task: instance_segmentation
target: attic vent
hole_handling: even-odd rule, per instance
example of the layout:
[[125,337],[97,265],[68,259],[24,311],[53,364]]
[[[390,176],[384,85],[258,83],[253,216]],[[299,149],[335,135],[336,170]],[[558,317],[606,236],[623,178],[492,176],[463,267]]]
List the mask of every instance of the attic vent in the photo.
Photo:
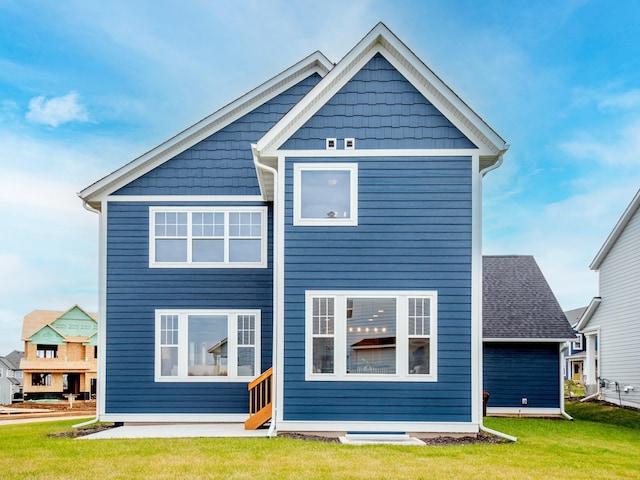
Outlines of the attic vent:
[[344,148],[347,149],[355,149],[355,139],[353,138],[345,138],[344,141]]
[[332,150],[337,148],[337,139],[335,138],[327,138],[326,141],[326,149],[332,149]]

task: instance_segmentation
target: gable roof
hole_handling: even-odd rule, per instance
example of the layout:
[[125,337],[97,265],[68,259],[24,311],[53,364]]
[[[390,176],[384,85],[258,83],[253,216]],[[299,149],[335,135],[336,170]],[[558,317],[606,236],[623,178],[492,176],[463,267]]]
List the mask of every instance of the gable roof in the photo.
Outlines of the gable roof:
[[[78,309],[97,322],[98,319],[97,314],[87,312],[77,305],[76,305],[65,311],[35,310],[25,316],[23,322],[23,326],[21,339],[25,341],[33,336],[33,335],[47,326],[51,326],[55,321],[74,309]],[[56,330],[52,327],[51,327],[54,331]]]
[[590,269],[594,270],[598,270],[609,252],[616,242],[619,237],[622,233],[627,225],[640,207],[640,190],[639,190],[620,218],[612,231],[590,265]]
[[586,308],[574,329],[582,333],[583,329],[586,327],[601,303],[601,297],[594,297]]
[[584,313],[587,310],[586,306],[564,312],[570,325],[575,328]]
[[483,341],[543,341],[562,342],[575,339],[575,335],[553,293],[537,264],[532,256],[483,256]]
[[256,148],[262,158],[275,157],[277,149],[310,118],[372,58],[379,52],[401,73],[441,112],[479,148],[481,157],[485,158],[486,166],[495,163],[508,148],[506,142],[479,116],[465,103],[396,36],[382,23],[378,23],[312,90],[258,141]]
[[10,353],[2,358],[8,366],[15,370],[19,370],[20,360],[24,357],[24,352],[15,350]]
[[196,144],[205,139],[302,80],[315,73],[324,76],[334,66],[321,52],[317,51],[269,80],[151,150],[108,175],[81,191],[78,195],[91,207],[99,210],[102,199],[133,180],[141,176]]

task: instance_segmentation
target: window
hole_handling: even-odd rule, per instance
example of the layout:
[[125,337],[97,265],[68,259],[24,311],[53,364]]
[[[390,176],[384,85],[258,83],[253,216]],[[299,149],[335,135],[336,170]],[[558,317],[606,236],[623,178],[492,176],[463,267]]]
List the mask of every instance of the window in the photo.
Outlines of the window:
[[37,344],[36,357],[39,358],[58,358],[58,345],[45,345]]
[[337,148],[337,139],[335,138],[326,138],[326,149],[336,150],[335,149]]
[[51,386],[51,373],[33,373],[31,374],[32,378],[32,386]]
[[157,310],[156,315],[156,381],[249,381],[260,372],[260,337],[259,333],[260,315],[259,310],[237,311],[205,310],[188,311],[173,311]]
[[365,291],[347,292],[317,292],[311,291],[306,293],[306,316],[307,320],[306,339],[306,376],[308,380],[372,380],[435,381],[437,356],[436,343],[437,321],[437,292],[369,292]]
[[2,378],[4,374],[4,371],[1,367],[0,369],[0,378]]
[[150,266],[155,267],[250,268],[266,268],[266,232],[267,212],[266,207],[237,207],[233,209],[213,207],[190,208],[150,207]]
[[582,338],[582,334],[578,333],[577,335],[577,339],[573,341],[573,346],[574,350],[581,350],[583,349]]
[[358,181],[357,164],[294,164],[294,225],[329,225],[356,226],[358,222],[357,213]]

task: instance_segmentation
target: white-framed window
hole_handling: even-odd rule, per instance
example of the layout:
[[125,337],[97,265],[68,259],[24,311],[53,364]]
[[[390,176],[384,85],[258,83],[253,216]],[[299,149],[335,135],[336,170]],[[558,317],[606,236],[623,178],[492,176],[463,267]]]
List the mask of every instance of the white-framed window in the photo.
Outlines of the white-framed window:
[[582,334],[578,333],[577,336],[576,340],[573,341],[573,346],[574,350],[581,350],[583,349]]
[[260,373],[260,310],[156,310],[156,348],[155,381],[250,381]]
[[356,163],[321,163],[309,164],[295,163],[294,168],[294,225],[320,226],[327,225],[354,226],[358,225],[358,167]]
[[335,150],[337,147],[337,139],[335,138],[326,138],[326,149],[331,150]]
[[437,381],[437,291],[307,291],[305,300],[306,316],[306,380],[367,381]]
[[265,268],[267,264],[267,207],[150,207],[150,249],[150,267],[175,268],[193,267],[198,268]]

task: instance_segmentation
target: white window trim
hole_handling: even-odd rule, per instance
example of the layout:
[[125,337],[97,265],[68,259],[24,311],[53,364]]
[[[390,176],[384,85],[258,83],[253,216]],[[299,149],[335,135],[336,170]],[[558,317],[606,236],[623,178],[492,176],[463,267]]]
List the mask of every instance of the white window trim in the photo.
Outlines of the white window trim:
[[[261,310],[229,310],[225,309],[207,310],[157,309],[155,315],[155,382],[242,382],[249,383],[261,373],[261,334]],[[161,376],[161,315],[178,315],[178,330],[179,336],[178,347],[179,363],[181,355],[186,356],[188,338],[187,333],[187,316],[192,315],[226,315],[228,319],[228,360],[233,358],[234,362],[228,361],[228,376],[190,376],[186,374],[175,376]],[[237,341],[237,318],[241,315],[255,315],[255,334],[254,357],[255,370],[253,375],[247,376],[238,376],[237,371],[237,352],[238,348]]]
[[[294,163],[294,175],[293,196],[294,194],[293,223],[296,226],[358,226],[358,163]],[[351,172],[350,185],[350,218],[346,219],[340,218],[302,218],[301,213],[301,177],[303,171],[321,171],[324,170],[341,170]]]
[[[260,206],[216,207],[204,206],[200,207],[194,206],[186,207],[164,206],[151,206],[149,210],[149,268],[267,268],[267,232],[268,212],[266,207]],[[191,262],[192,241],[192,214],[195,212],[215,213],[221,212],[225,214],[225,232],[224,236],[225,248],[225,262]],[[232,262],[228,261],[229,228],[228,219],[229,213],[236,212],[261,212],[261,262]],[[187,212],[187,249],[188,253],[186,262],[156,262],[155,257],[155,212]]]
[[[305,381],[372,381],[395,382],[436,382],[438,369],[437,362],[437,310],[437,291],[356,291],[305,291]],[[346,303],[346,298],[393,298],[397,300],[396,350],[396,373],[383,375],[346,373],[346,340],[347,336]],[[429,356],[430,374],[409,374],[408,369],[408,346],[409,334],[408,323],[400,320],[408,318],[408,298],[430,298],[430,349]],[[313,373],[313,301],[315,297],[334,298],[334,336],[335,340],[334,349],[334,373]]]
[[581,333],[578,333],[577,335],[577,339],[573,341],[573,346],[574,350],[583,350],[583,338]]

